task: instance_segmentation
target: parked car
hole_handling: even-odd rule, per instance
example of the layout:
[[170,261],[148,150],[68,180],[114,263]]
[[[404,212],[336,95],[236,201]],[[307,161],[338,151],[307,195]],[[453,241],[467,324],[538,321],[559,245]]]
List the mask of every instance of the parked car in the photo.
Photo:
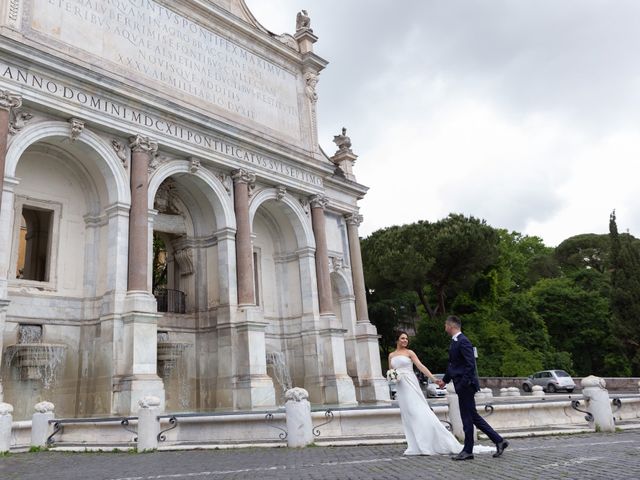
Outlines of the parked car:
[[542,387],[545,392],[554,393],[563,390],[571,394],[575,388],[575,384],[570,375],[563,370],[546,370],[532,374],[523,381],[522,388],[525,392],[531,392],[534,385],[538,385]]
[[[441,388],[430,379],[427,380],[426,389],[427,397],[434,398],[438,398],[446,396],[446,388]],[[442,379],[444,376],[444,374],[433,374],[438,379]]]

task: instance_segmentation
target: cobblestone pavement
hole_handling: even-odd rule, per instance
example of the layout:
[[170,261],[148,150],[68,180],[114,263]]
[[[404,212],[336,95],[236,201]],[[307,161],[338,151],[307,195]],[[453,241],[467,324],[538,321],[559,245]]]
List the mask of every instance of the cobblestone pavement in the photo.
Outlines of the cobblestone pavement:
[[13,454],[0,458],[0,476],[1,480],[69,479],[124,480],[196,479],[211,480],[244,479],[356,480],[365,479],[473,479],[640,479],[640,431],[628,431],[612,434],[594,434],[510,439],[511,444],[502,458],[494,459],[490,454],[476,455],[475,461],[453,462],[446,456],[416,457],[402,457],[404,445],[389,445],[342,447],[312,447],[300,450],[281,448],[256,448],[227,450],[160,452],[143,454],[121,453],[78,453],[44,452]]

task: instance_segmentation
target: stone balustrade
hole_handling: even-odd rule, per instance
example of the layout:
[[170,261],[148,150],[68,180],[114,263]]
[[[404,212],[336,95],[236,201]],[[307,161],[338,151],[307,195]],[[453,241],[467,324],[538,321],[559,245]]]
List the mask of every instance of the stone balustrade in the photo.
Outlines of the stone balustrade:
[[[640,386],[640,378],[634,377],[603,377],[607,385],[608,391],[618,391],[635,392],[639,390]],[[522,384],[526,377],[480,377],[480,386],[484,388],[497,389],[512,387],[522,388]],[[578,389],[582,388],[582,377],[572,377]]]
[[[640,424],[640,394],[615,395],[604,397],[590,391],[587,398],[581,395],[557,395],[505,397],[477,398],[478,410],[483,416],[489,414],[484,405],[491,405],[493,410],[489,418],[491,424],[498,432],[542,430],[548,431],[605,430],[609,428],[599,418],[594,402],[600,402],[600,408],[604,408],[604,418],[610,416],[618,423],[625,422]],[[284,410],[244,413],[191,414],[178,417],[176,427],[171,429],[169,415],[164,415],[158,420],[156,408],[150,402],[146,426],[137,418],[131,418],[130,430],[137,430],[147,442],[145,449],[156,449],[156,436],[161,430],[166,440],[157,443],[157,448],[188,443],[224,445],[288,445],[287,437],[281,435],[294,425],[303,425],[303,429],[309,429],[309,419],[306,413],[303,419],[287,419]],[[383,406],[333,410],[329,416],[324,410],[310,411],[310,420],[316,444],[351,441],[355,443],[400,441],[404,439],[399,408],[387,405]],[[71,419],[56,436],[54,445],[82,444],[87,447],[128,449],[136,446],[133,433],[122,427],[120,417],[114,417],[111,421],[85,419],[75,424]],[[9,444],[12,450],[26,450],[32,445],[44,445],[51,428],[52,410],[34,413],[35,427],[33,421],[12,422]],[[441,420],[455,424],[449,405],[433,403],[433,410]],[[591,412],[596,420],[592,422],[585,421],[585,414],[573,408],[571,402],[580,401],[579,409]],[[310,432],[303,432],[298,446],[308,445],[312,438]],[[611,409],[612,397],[619,398],[620,404]],[[606,391],[601,388],[599,381],[592,386],[601,394]],[[7,428],[0,430],[6,438]]]

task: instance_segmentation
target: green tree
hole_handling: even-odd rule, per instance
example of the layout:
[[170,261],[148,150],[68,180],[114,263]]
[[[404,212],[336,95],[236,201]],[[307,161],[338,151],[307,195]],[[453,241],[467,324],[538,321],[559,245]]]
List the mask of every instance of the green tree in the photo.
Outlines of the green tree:
[[396,292],[395,294],[385,298],[381,298],[376,292],[370,292],[368,298],[368,307],[369,317],[371,321],[376,327],[377,331],[380,336],[381,357],[386,360],[387,356],[395,347],[397,330],[400,323],[412,319],[417,316],[416,309],[417,300],[415,296],[412,292]]
[[591,269],[604,274],[608,268],[610,249],[610,240],[606,234],[582,234],[570,237],[559,244],[555,250],[555,256],[562,269],[567,273],[578,270]]
[[[602,346],[609,334],[608,324],[609,310],[608,299],[596,292],[583,289],[570,277],[557,278],[540,280],[531,290],[537,312],[544,321],[547,327],[551,343],[557,352],[566,352],[571,355],[577,373],[581,375],[598,374],[604,374],[604,351]],[[561,368],[556,365],[544,365],[548,368]]]
[[493,263],[497,257],[498,236],[496,230],[489,226],[484,222],[473,217],[451,214],[446,218],[435,223],[423,221],[407,225],[391,227],[377,231],[362,241],[363,261],[367,288],[383,295],[396,291],[410,291],[416,294],[426,313],[431,318],[446,314],[451,299],[455,298],[458,292],[472,286],[484,269]]
[[609,232],[611,255],[611,289],[612,331],[615,335],[616,340],[612,341],[613,347],[619,347],[607,356],[607,363],[610,368],[620,368],[618,375],[640,375],[640,250],[637,240],[628,234],[618,234],[615,211],[610,216]]

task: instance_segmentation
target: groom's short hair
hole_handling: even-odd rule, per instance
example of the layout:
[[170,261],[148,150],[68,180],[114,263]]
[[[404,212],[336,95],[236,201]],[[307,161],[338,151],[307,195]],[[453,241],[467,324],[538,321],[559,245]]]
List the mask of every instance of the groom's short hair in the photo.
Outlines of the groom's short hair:
[[462,323],[459,317],[452,315],[447,317],[446,322],[455,327],[460,330],[462,326]]

